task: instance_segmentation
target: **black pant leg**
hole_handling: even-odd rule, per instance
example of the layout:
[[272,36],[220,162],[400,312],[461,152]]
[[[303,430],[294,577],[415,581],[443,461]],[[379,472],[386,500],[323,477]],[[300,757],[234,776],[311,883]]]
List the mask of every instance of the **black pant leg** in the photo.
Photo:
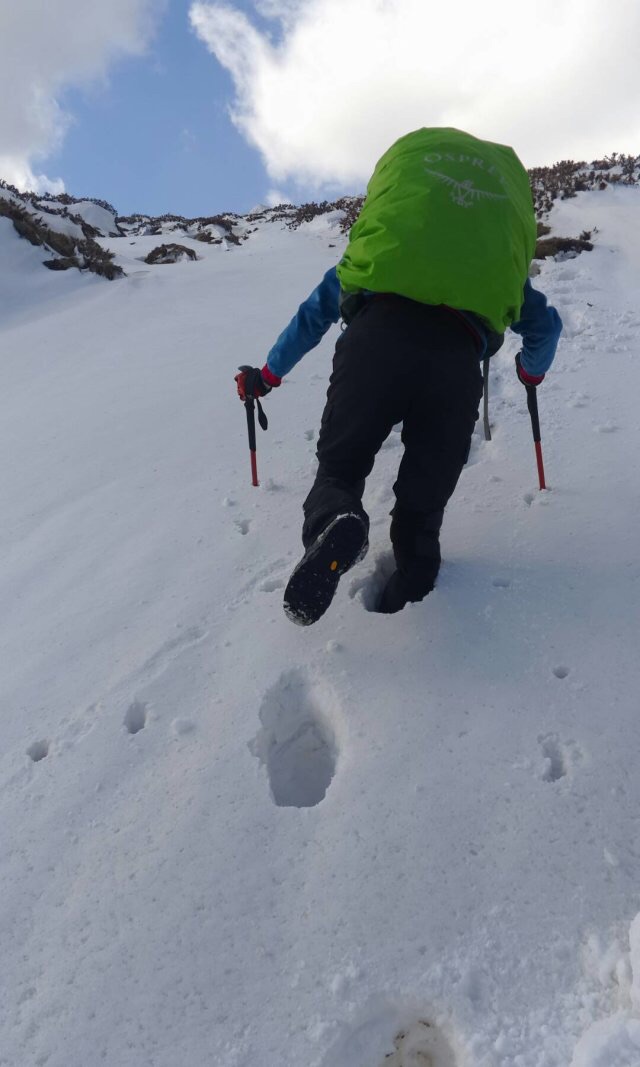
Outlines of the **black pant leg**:
[[423,388],[414,391],[404,416],[402,439],[405,449],[394,490],[400,508],[426,515],[443,511],[455,488],[461,472],[468,458],[473,430],[478,417],[483,385],[479,360],[472,342],[465,333],[461,335],[454,319],[452,329],[434,331],[433,344],[427,358],[422,362]]
[[459,320],[446,309],[426,306],[399,297],[385,297],[369,302],[338,341],[318,443],[319,472],[304,505],[305,519],[302,537],[306,548],[338,513],[352,511],[368,520],[361,505],[364,482],[373,467],[375,456],[395,423],[402,421],[405,450],[395,487],[396,498],[391,533],[398,569],[398,600],[420,600],[433,586],[440,563],[439,532],[444,510],[467,458],[482,391],[482,377],[474,340]]
[[351,512],[361,515],[368,525],[368,519],[361,503],[366,478],[372,469],[376,455],[395,423],[402,419],[402,392],[398,365],[389,365],[395,338],[393,325],[376,304],[371,302],[359,313],[337,343],[326,403],[322,419],[317,450],[319,465],[315,482],[304,504],[303,542],[306,548],[337,514]]
[[429,309],[428,350],[414,368],[417,375],[422,369],[423,389],[415,391],[405,413],[402,438],[405,450],[394,489],[397,501],[392,513],[391,536],[398,571],[388,588],[386,611],[398,610],[408,601],[419,601],[433,589],[441,561],[439,534],[446,505],[452,494],[468,456],[482,392],[482,377],[477,353],[473,340],[456,319],[443,309]]

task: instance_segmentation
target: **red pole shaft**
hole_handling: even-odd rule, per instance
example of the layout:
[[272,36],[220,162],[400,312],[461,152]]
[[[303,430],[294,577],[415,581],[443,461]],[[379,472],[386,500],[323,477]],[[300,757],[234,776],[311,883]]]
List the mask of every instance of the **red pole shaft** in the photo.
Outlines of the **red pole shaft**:
[[252,483],[255,488],[259,486],[258,474],[257,469],[257,459],[255,450],[251,450],[250,453],[251,461]]
[[545,477],[542,453],[541,442],[536,440],[535,444],[536,456],[539,480],[539,486],[540,490],[546,489]]

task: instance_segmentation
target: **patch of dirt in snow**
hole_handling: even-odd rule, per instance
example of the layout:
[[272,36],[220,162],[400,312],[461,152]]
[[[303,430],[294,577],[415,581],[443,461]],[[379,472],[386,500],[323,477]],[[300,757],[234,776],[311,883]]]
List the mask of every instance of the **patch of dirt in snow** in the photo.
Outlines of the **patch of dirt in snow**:
[[445,1034],[436,1026],[425,1020],[420,1020],[405,1032],[398,1034],[394,1041],[396,1052],[386,1056],[381,1067],[456,1067],[457,1061]]

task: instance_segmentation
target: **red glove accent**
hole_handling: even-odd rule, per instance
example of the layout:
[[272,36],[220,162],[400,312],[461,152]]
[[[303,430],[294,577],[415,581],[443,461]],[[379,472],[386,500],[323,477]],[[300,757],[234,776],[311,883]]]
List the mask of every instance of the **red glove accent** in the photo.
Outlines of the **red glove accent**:
[[525,371],[521,367],[520,372],[520,379],[524,384],[528,385],[537,386],[543,382],[545,375],[530,375]]
[[515,359],[517,377],[523,385],[537,387],[544,379],[545,375],[532,375],[525,371],[521,363],[519,352]]
[[236,381],[238,395],[241,401],[245,401],[247,396],[246,391],[246,372],[241,372],[234,377],[235,383]]
[[271,371],[266,362],[261,371],[262,380],[271,388],[280,386],[282,379]]
[[244,366],[240,368],[240,373],[235,376],[238,394],[241,400],[245,401],[248,397],[256,399],[265,396],[272,388],[280,385],[282,379],[273,374],[266,365],[262,370],[254,367]]

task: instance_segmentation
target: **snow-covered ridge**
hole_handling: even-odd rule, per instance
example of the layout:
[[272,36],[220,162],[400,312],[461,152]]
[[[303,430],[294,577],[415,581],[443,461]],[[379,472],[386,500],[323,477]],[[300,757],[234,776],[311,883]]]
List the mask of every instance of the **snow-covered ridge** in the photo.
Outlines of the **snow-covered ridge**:
[[[271,229],[274,224],[293,230],[321,216],[334,227],[337,236],[347,231],[357,216],[363,198],[346,197],[334,202],[311,203],[298,206],[287,204],[270,207],[260,207],[245,215],[228,212],[214,215],[189,218],[169,213],[158,217],[142,214],[118,216],[115,208],[106,202],[89,198],[79,199],[68,195],[55,197],[24,193],[0,180],[0,214],[10,218],[18,232],[35,244],[44,244],[52,256],[45,264],[54,269],[64,269],[69,266],[91,269],[90,257],[81,257],[79,262],[71,261],[79,243],[100,240],[106,253],[114,253],[124,238],[166,237],[188,239],[227,250],[239,246],[264,229]],[[50,235],[62,235],[61,243]]]
[[[228,240],[233,243],[248,239],[261,225],[282,222],[290,229],[296,229],[322,215],[335,215],[340,231],[345,234],[356,220],[364,200],[364,196],[349,196],[333,201],[310,202],[302,205],[283,204],[273,207],[259,208],[246,215],[227,213],[211,217],[188,218],[178,215],[168,214],[158,217],[141,214],[118,218],[118,226],[126,232],[141,235],[161,235],[178,232],[211,243]],[[533,168],[529,170],[537,217],[542,218],[549,214],[555,199],[569,199],[583,191],[603,190],[612,185],[640,185],[640,157],[614,153],[610,156],[591,162],[560,161],[552,166]]]
[[40,260],[42,264],[52,270],[66,270],[73,268],[90,271],[110,279],[122,275],[122,270],[112,263],[113,253],[96,242],[96,238],[112,237],[121,234],[116,225],[114,209],[109,205],[90,200],[85,200],[41,198],[31,194],[22,194],[13,187],[0,182],[0,217],[9,220],[16,232],[34,246],[44,248],[48,258]]
[[71,226],[76,234],[80,231],[84,237],[99,237],[121,236],[122,232],[118,227],[116,222],[117,214],[116,209],[106,201],[93,198],[77,198],[67,194],[50,195],[21,192],[13,186],[0,179],[0,199],[9,200],[17,204],[51,228],[60,232],[68,232]]
[[292,230],[321,216],[332,216],[338,232],[346,233],[357,216],[363,201],[362,197],[342,197],[336,201],[313,202],[301,205],[283,204],[272,207],[259,207],[244,215],[228,212],[216,215],[190,218],[178,215],[168,214],[157,217],[140,214],[118,218],[118,226],[126,235],[145,236],[159,236],[180,234],[210,244],[239,245],[266,226],[281,224]]
[[571,199],[580,192],[595,190],[603,191],[610,186],[640,184],[640,156],[627,155],[614,152],[609,156],[588,163],[569,160],[559,162],[550,167],[531,168],[529,172],[536,211],[538,218],[545,217],[551,210],[556,199]]
[[[260,207],[245,215],[229,212],[191,218],[169,213],[159,216],[138,213],[128,216],[118,216],[116,209],[106,201],[90,198],[76,198],[67,194],[57,196],[22,193],[0,179],[0,212],[3,199],[11,203],[32,218],[36,224],[77,241],[101,239],[109,241],[126,237],[180,237],[229,249],[239,246],[263,230],[276,224],[294,230],[323,216],[335,229],[336,236],[347,233],[357,218],[364,200],[364,196],[351,196],[332,201],[310,202],[302,205],[282,204],[272,207]],[[581,192],[606,189],[613,185],[640,185],[640,157],[614,153],[606,158],[590,162],[560,161],[552,166],[534,168],[529,171],[537,217],[541,220],[546,219],[555,201],[569,199]],[[62,270],[64,255],[52,248],[54,259],[47,264]],[[89,256],[87,262],[66,264],[91,268]]]

